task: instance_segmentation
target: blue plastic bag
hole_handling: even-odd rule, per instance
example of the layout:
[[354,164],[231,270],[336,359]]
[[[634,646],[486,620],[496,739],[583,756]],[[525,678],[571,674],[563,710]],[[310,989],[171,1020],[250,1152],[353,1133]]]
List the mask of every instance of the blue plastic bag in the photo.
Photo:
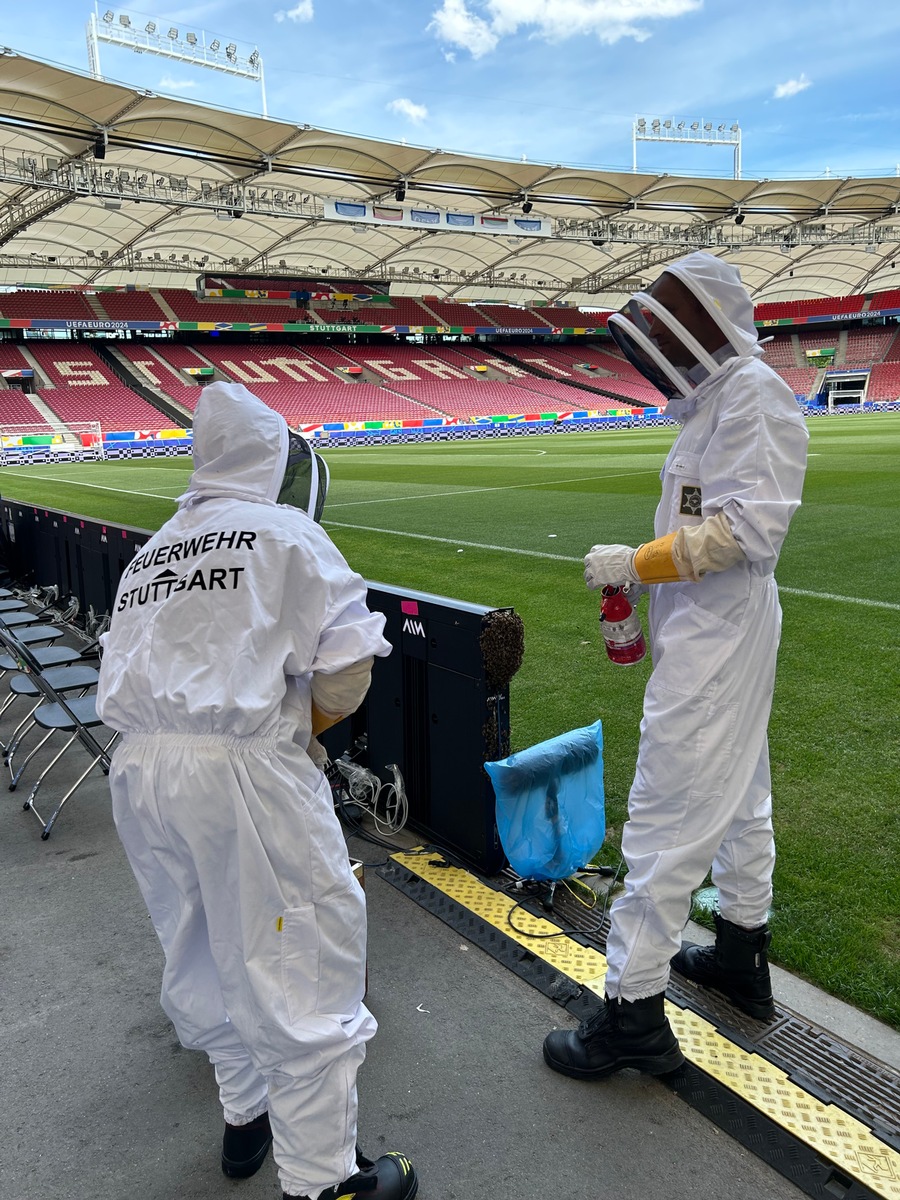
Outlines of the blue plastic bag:
[[605,840],[605,817],[602,752],[602,726],[599,720],[591,726],[571,731],[495,762],[484,763],[496,794],[496,817],[501,843],[512,867],[523,879],[560,880],[586,865]]

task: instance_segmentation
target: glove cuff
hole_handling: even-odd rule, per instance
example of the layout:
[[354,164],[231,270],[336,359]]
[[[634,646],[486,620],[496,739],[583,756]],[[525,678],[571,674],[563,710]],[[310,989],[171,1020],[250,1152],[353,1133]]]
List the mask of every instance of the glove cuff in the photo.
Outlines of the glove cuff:
[[646,584],[654,584],[680,581],[682,577],[675,563],[672,552],[676,534],[672,533],[639,546],[634,555],[633,568],[640,582]]

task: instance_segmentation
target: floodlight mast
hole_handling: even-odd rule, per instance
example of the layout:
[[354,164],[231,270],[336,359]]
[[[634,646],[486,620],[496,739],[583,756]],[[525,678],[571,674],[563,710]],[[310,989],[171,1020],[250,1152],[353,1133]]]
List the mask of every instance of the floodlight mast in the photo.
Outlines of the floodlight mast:
[[642,141],[690,143],[712,146],[729,146],[733,148],[734,158],[734,179],[741,179],[741,129],[737,122],[713,122],[700,119],[677,119],[673,117],[648,117],[640,116],[635,118],[632,129],[633,163],[633,172],[637,174],[637,142]]
[[98,80],[103,78],[100,67],[99,42],[132,49],[135,53],[150,53],[191,65],[215,70],[254,81],[260,84],[262,117],[268,116],[262,56],[256,46],[245,56],[238,53],[237,43],[231,40],[223,47],[223,38],[207,38],[206,32],[181,31],[178,26],[169,22],[148,20],[143,16],[122,10],[106,8],[101,18],[99,7],[95,2],[95,11],[91,13],[86,28],[88,63],[91,75]]

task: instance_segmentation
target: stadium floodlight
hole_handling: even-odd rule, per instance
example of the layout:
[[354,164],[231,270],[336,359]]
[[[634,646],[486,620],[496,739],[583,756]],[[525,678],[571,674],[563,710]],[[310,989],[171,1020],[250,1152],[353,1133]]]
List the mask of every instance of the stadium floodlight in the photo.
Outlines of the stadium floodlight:
[[238,43],[231,41],[226,45],[224,57],[220,54],[222,43],[219,38],[209,39],[205,33],[185,32],[182,38],[179,26],[172,24],[164,35],[157,22],[135,13],[120,12],[116,22],[116,12],[108,8],[101,18],[96,11],[90,17],[86,29],[89,68],[93,78],[102,79],[99,56],[99,45],[101,41],[141,53],[152,53],[190,65],[206,67],[258,82],[261,90],[262,116],[267,115],[262,55],[256,46],[239,52]]
[[635,118],[632,129],[633,157],[633,171],[637,173],[637,141],[656,141],[692,143],[710,146],[726,146],[732,149],[734,154],[734,179],[741,179],[741,132],[739,124],[735,122],[729,127],[724,121],[716,126],[709,121],[668,118],[649,118],[650,131],[647,127],[648,117]]

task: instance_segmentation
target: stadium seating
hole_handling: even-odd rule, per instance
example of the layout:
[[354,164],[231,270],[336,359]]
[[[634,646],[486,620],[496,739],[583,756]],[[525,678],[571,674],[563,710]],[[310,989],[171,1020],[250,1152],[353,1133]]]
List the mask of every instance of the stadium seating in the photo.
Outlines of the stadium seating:
[[483,326],[491,323],[475,308],[467,304],[436,300],[429,297],[423,301],[439,321],[447,326],[470,327]]
[[81,293],[58,291],[28,291],[24,290],[0,295],[0,313],[4,318],[19,319],[97,320],[97,316]]
[[780,319],[801,316],[840,314],[853,314],[862,311],[865,298],[862,294],[842,297],[805,299],[776,302],[764,302],[755,306],[755,319],[759,321]]
[[112,320],[166,322],[171,319],[159,305],[153,294],[149,291],[97,293],[94,297],[94,303]]
[[866,399],[872,401],[892,401],[900,399],[900,361],[889,361],[872,367],[869,377]]
[[605,328],[608,312],[583,312],[576,308],[563,308],[542,307],[531,310],[554,328]]
[[865,368],[882,361],[893,339],[895,331],[889,328],[848,330],[844,368],[854,367]]
[[203,354],[229,379],[243,383],[254,391],[257,384],[317,385],[337,382],[332,371],[312,359],[290,344],[252,345],[217,343],[203,347]]
[[74,422],[99,421],[104,430],[140,429],[147,430],[175,427],[174,422],[119,381],[94,353],[82,343],[41,343],[34,341],[28,346],[42,372],[56,386],[38,390],[43,402],[66,423]]
[[870,299],[869,308],[870,311],[877,311],[883,309],[900,308],[900,289],[894,289],[873,294]]
[[331,383],[303,385],[299,384],[292,385],[264,383],[251,386],[253,393],[294,425],[308,425],[323,422],[354,422],[396,419],[418,420],[436,415],[406,396],[399,396],[377,386],[363,383],[350,385],[335,381]]
[[[778,370],[785,368],[797,368],[794,345],[791,334],[776,334],[771,341],[765,343],[762,347],[764,354],[764,361],[770,366]],[[768,336],[765,330],[760,330],[760,335],[764,337]]]
[[894,335],[893,339],[884,355],[884,362],[891,362],[900,360],[900,328],[898,328]]
[[168,305],[176,314],[178,321],[212,323],[263,323],[267,324],[310,323],[309,312],[288,302],[267,301],[261,302],[246,301],[242,302],[213,299],[199,301],[192,293],[182,289],[160,289],[160,294]]
[[50,431],[51,427],[26,394],[17,388],[0,389],[0,428],[5,434],[11,427],[28,426],[35,426],[34,433]]
[[550,323],[541,317],[536,318],[536,314],[530,310],[514,308],[508,305],[478,303],[476,307],[478,312],[487,318],[487,322],[480,320],[475,324],[484,324],[493,325],[498,328],[519,328],[523,329],[542,328],[550,328]]
[[819,369],[815,367],[781,367],[776,369],[777,374],[791,387],[795,394],[804,398],[808,397],[814,385]]

